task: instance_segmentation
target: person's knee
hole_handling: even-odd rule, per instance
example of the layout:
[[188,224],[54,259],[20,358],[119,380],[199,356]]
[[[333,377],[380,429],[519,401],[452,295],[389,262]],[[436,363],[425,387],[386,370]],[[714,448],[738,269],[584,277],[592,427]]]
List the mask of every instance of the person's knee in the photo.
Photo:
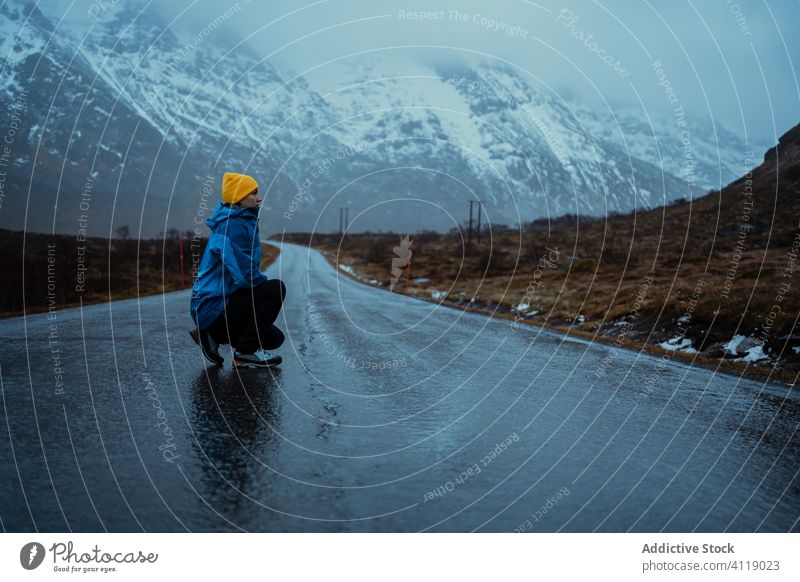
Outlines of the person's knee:
[[271,291],[275,294],[279,294],[281,302],[285,299],[286,291],[286,287],[282,280],[278,279],[271,279],[266,283],[269,283],[271,287]]
[[282,331],[274,325],[271,325],[269,330],[265,330],[265,333],[261,334],[260,340],[263,348],[267,350],[274,350],[281,346],[285,342],[285,337]]
[[270,300],[274,301],[279,295],[281,302],[285,294],[285,287],[281,280],[275,279],[268,279],[251,290],[253,301],[256,305],[260,304],[266,300]]
[[278,347],[283,344],[285,340],[285,336],[281,330],[275,326],[273,324],[272,328],[273,336],[278,345]]

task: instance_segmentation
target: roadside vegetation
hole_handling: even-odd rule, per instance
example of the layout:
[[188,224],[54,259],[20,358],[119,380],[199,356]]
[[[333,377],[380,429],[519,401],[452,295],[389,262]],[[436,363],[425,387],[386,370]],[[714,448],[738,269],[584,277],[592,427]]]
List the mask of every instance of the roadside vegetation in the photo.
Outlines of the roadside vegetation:
[[[496,224],[482,230],[480,244],[467,242],[466,226],[444,234],[426,232],[409,234],[412,250],[410,265],[404,267],[393,288],[397,292],[511,319],[514,325],[531,324],[557,328],[568,333],[654,352],[668,353],[675,358],[754,377],[795,383],[800,367],[800,332],[796,327],[800,308],[800,162],[800,125],[782,137],[779,148],[768,151],[763,164],[721,190],[664,207],[600,218],[570,216],[534,221],[515,229]],[[393,281],[392,267],[403,262],[402,233],[309,234],[299,233],[285,236],[286,241],[313,246],[323,251],[333,264],[349,276],[388,290]]]
[[[193,233],[168,232],[166,236],[150,239],[130,239],[127,229],[120,229],[119,238],[110,239],[89,237],[79,241],[75,236],[28,233],[0,229],[0,252],[3,257],[0,292],[0,317],[6,317],[103,302],[150,295],[190,288],[193,282],[193,270],[198,268],[207,239],[192,239]],[[262,270],[275,260],[279,251],[271,245],[262,245]]]

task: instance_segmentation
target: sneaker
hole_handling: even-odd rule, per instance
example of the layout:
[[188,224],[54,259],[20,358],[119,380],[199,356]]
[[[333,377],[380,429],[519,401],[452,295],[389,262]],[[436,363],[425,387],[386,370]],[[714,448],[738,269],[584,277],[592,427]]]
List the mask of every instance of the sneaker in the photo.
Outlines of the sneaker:
[[270,354],[261,350],[259,350],[252,354],[244,354],[237,351],[234,355],[233,360],[235,366],[241,368],[269,368],[279,365],[282,361],[281,356]]
[[218,365],[222,365],[225,359],[218,353],[218,344],[213,339],[209,333],[194,328],[190,331],[190,335],[195,342],[200,346],[204,357],[212,363]]

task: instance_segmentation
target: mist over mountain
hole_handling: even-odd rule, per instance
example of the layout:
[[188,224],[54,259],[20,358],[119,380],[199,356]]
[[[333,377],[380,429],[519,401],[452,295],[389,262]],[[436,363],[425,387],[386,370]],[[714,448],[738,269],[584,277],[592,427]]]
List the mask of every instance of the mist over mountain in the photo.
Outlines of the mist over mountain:
[[493,224],[511,224],[571,213],[596,215],[650,208],[717,189],[744,173],[748,150],[758,158],[771,144],[747,144],[725,128],[686,115],[689,142],[674,118],[655,117],[636,110],[603,111],[534,87],[524,72],[500,60],[479,59],[439,62],[354,57],[327,65],[323,74],[298,75],[279,69],[239,39],[217,34],[226,19],[188,35],[173,27],[143,1],[117,3],[102,18],[58,20],[31,5],[0,6],[3,127],[17,127],[7,160],[0,223],[3,228],[110,236],[122,225],[129,225],[133,235],[149,236],[171,228],[194,229],[216,203],[222,172],[250,172],[260,182],[263,195],[262,231],[336,230],[340,207],[349,207],[352,230],[447,230],[465,221],[468,200],[483,200],[484,220]]

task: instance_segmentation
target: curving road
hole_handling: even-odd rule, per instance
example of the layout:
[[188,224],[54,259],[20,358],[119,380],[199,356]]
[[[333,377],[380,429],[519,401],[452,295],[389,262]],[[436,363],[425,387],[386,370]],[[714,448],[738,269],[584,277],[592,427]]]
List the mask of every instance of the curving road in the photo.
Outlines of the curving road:
[[287,334],[282,367],[274,372],[209,368],[188,335],[188,291],[112,303],[0,321],[0,383],[3,411],[0,417],[0,520],[5,531],[777,531],[798,531],[800,515],[800,408],[797,397],[781,386],[746,380],[622,350],[610,359],[608,347],[532,328],[514,331],[509,322],[396,295],[340,277],[318,252],[285,244],[269,275],[285,280],[289,294],[278,324]]

